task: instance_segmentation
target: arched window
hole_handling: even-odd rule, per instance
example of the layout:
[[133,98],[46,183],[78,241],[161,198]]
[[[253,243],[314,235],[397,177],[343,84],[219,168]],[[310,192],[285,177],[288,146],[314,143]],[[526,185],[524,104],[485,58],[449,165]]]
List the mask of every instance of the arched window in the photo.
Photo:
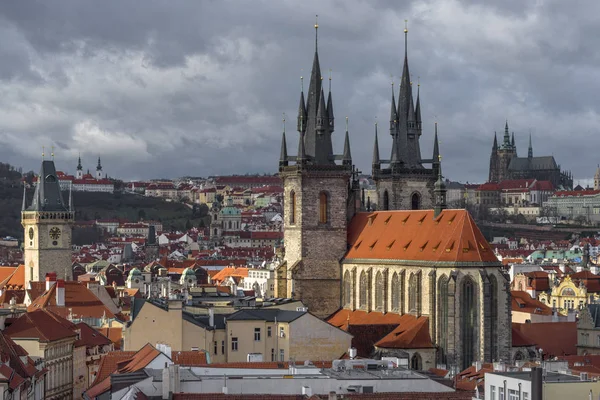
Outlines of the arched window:
[[438,281],[438,291],[439,295],[438,300],[438,316],[439,326],[438,330],[439,340],[439,364],[447,364],[448,332],[448,313],[449,309],[448,304],[448,278],[443,274]]
[[346,306],[350,306],[352,301],[352,280],[351,275],[349,271],[344,272],[343,285],[343,305]]
[[411,369],[414,370],[421,370],[422,368],[422,363],[421,356],[418,354],[420,353],[414,353],[412,357],[411,358]]
[[465,277],[462,284],[461,303],[461,326],[463,351],[462,352],[462,370],[468,368],[474,360],[475,356],[474,352],[475,344],[476,315],[475,304],[476,299],[475,294],[475,284],[469,277]]
[[319,196],[319,223],[322,224],[326,224],[328,221],[328,196],[326,192],[321,192]]
[[292,190],[290,193],[289,203],[289,223],[291,224],[295,224],[295,216],[296,202],[296,198],[295,191]]
[[215,236],[218,235],[218,232],[216,227],[213,231],[213,232]]
[[409,280],[409,297],[408,312],[419,316],[421,312],[420,308],[421,304],[421,284],[420,273],[411,273]]
[[400,288],[400,283],[399,278],[397,273],[394,273],[392,277],[391,284],[391,310],[394,311],[400,311],[400,295],[401,297]]
[[489,345],[490,347],[491,362],[498,361],[499,356],[498,351],[497,322],[498,324],[498,285],[496,277],[493,275],[490,276],[490,341]]
[[384,278],[382,273],[379,270],[376,275],[375,284],[375,306],[378,311],[385,311],[384,308],[385,291]]
[[360,275],[359,290],[359,307],[362,309],[367,309],[368,301],[368,280],[367,275],[365,271],[362,271]]
[[411,206],[412,210],[419,210],[420,208],[420,197],[418,193],[414,193],[411,198]]
[[389,195],[387,190],[385,190],[383,194],[383,210],[389,210]]
[[228,229],[230,229],[231,231],[232,227],[232,221],[228,221]]

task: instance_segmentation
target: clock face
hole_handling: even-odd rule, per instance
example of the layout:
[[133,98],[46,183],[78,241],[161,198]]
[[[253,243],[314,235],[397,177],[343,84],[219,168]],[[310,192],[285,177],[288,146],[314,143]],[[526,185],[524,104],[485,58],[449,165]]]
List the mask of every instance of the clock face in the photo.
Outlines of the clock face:
[[33,228],[30,227],[28,233],[30,240],[32,240],[34,236],[34,232]]
[[61,234],[61,230],[57,227],[54,227],[50,229],[49,234],[51,239],[55,240],[59,239]]

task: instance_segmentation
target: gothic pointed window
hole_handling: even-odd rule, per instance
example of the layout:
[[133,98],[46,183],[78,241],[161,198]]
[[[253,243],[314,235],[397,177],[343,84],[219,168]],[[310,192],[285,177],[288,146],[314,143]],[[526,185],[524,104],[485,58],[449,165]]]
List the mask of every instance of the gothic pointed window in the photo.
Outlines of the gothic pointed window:
[[462,344],[463,348],[462,355],[462,371],[471,365],[475,358],[475,331],[477,327],[476,320],[476,306],[475,285],[470,277],[465,277],[462,283],[461,300],[461,324]]
[[409,297],[408,312],[416,315],[420,315],[421,311],[421,280],[420,273],[411,273],[409,280]]
[[367,309],[368,301],[368,280],[367,275],[365,271],[362,271],[360,275],[359,290],[359,307],[362,309]]
[[396,312],[400,311],[400,281],[397,273],[394,273],[392,277],[391,284],[391,310]]
[[414,353],[412,357],[411,358],[411,369],[414,370],[421,370],[422,368],[422,361],[421,357],[419,353]]
[[499,356],[498,351],[497,323],[498,325],[498,285],[497,281],[496,276],[492,275],[490,277],[490,345],[491,362],[498,361]]
[[289,212],[290,214],[289,219],[289,223],[291,224],[295,224],[295,218],[296,202],[296,198],[295,191],[292,190],[290,193],[289,203]]
[[350,306],[352,302],[352,280],[351,275],[349,271],[344,272],[343,285],[343,305],[346,306]]
[[444,275],[439,279],[438,288],[438,318],[439,324],[438,333],[439,337],[438,341],[439,345],[439,364],[446,364],[447,362],[446,355],[447,357],[448,339],[448,314],[449,310],[448,303],[448,278]]
[[420,197],[418,193],[414,193],[411,197],[411,209],[414,210],[419,210],[420,208]]
[[320,224],[324,224],[328,223],[328,194],[325,192],[321,192],[319,196],[319,222]]
[[389,195],[387,190],[385,190],[383,196],[383,210],[389,210]]
[[378,311],[384,311],[384,301],[386,293],[385,292],[385,287],[383,274],[379,270],[376,275],[375,284],[375,306]]

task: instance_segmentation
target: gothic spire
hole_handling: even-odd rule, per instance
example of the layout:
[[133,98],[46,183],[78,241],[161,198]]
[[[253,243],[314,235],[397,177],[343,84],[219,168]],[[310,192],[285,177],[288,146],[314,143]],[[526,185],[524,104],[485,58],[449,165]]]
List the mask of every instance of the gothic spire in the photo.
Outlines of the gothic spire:
[[306,130],[306,125],[307,115],[306,104],[304,96],[303,87],[303,78],[301,75],[301,94],[299,106],[298,110],[297,123],[297,128],[298,132],[305,132]]
[[25,211],[27,207],[26,190],[26,184],[24,181],[23,186],[23,190],[22,207],[22,211]]
[[77,170],[82,170],[83,168],[82,169],[81,158],[79,154],[78,161]]
[[33,198],[32,204],[28,207],[27,211],[68,211],[68,210],[63,200],[59,182],[56,172],[54,161],[50,160],[43,160]]
[[434,185],[434,218],[436,218],[443,210],[447,208],[446,199],[446,187],[443,178],[442,174],[441,161],[441,156],[439,156],[438,161],[438,178]]
[[497,134],[498,133],[494,132],[493,150],[494,154],[495,153],[498,147],[497,140]]
[[515,146],[515,143],[514,130],[512,133],[511,145],[513,148],[514,150]]
[[348,127],[348,117],[346,117],[346,126],[345,137],[343,155],[342,164],[345,165],[352,165],[352,160],[350,146]]
[[96,170],[99,171],[103,170],[102,169],[101,160],[99,156],[98,158],[98,162]]
[[410,106],[411,98],[411,92],[410,75],[408,63],[407,52],[407,36],[408,30],[405,24],[404,34],[405,32],[405,53],[402,76],[401,78],[398,102],[398,119],[401,125],[402,126],[406,124],[408,114]]
[[528,156],[529,159],[533,158],[532,138],[530,133],[529,138]]
[[72,189],[72,183],[71,181],[69,188],[69,203],[68,207],[70,212],[72,212],[74,211],[73,206]]
[[437,121],[435,124],[435,128],[433,152],[433,156],[432,161],[434,165],[438,165],[440,164],[439,157],[440,156],[439,149],[438,137],[437,126]]
[[332,81],[331,68],[329,71],[329,89],[327,103],[327,110],[329,126],[331,132],[333,132],[334,128],[334,117],[332,101],[331,85]]
[[323,90],[321,88],[321,91],[319,105],[317,112],[317,121],[316,128],[318,131],[325,130],[325,129],[328,125],[327,120],[328,120],[327,109],[326,107],[324,98],[325,98]]
[[283,128],[282,139],[280,156],[279,165],[281,167],[287,166],[288,164],[287,146],[286,141],[285,118],[285,116],[284,115],[283,122]]
[[380,165],[380,159],[378,141],[378,125],[376,121],[375,124],[375,137],[373,155],[372,163],[373,169],[379,169]]
[[297,165],[301,165],[305,164],[306,160],[306,154],[304,140],[304,133],[300,132],[299,136],[299,140],[298,149],[296,160]]
[[506,120],[504,136],[503,145],[503,147],[506,147],[510,146],[510,138],[508,124],[507,120]]
[[398,119],[397,109],[396,104],[394,90],[394,83],[393,81],[391,82],[392,94],[391,108],[390,119],[390,133],[393,137],[396,133],[396,131]]
[[418,83],[417,88],[417,98],[415,111],[416,117],[416,122],[419,135],[421,134],[422,124],[421,116],[420,97],[420,83]]

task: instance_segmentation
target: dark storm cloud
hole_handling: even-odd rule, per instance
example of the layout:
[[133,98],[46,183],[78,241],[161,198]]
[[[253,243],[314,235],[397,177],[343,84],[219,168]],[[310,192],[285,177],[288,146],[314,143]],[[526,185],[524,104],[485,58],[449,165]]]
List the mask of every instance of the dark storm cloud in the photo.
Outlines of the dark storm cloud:
[[86,168],[93,167],[99,154],[108,173],[125,179],[276,171],[284,111],[287,115],[288,151],[293,155],[298,145],[294,130],[301,75],[308,77],[314,52],[314,14],[319,14],[319,53],[325,81],[331,67],[337,130],[333,145],[341,152],[344,115],[349,116],[352,153],[359,168],[369,172],[375,121],[378,117],[382,158],[387,156],[391,142],[385,128],[389,117],[390,79],[398,82],[402,67],[404,18],[409,20],[409,59],[413,81],[420,79],[424,125],[421,146],[424,159],[431,156],[434,121],[438,121],[445,174],[454,180],[484,181],[494,130],[501,136],[506,118],[515,134],[520,155],[526,154],[528,135],[532,132],[535,155],[554,154],[560,164],[582,179],[592,176],[597,161],[593,149],[599,124],[597,100],[600,56],[595,41],[600,32],[595,19],[600,7],[596,2],[532,1],[499,1],[436,0],[405,2],[390,1],[182,1],[104,1],[65,0],[0,2],[0,137],[0,160],[36,170],[42,146],[56,145],[59,168],[73,171],[80,152]]

